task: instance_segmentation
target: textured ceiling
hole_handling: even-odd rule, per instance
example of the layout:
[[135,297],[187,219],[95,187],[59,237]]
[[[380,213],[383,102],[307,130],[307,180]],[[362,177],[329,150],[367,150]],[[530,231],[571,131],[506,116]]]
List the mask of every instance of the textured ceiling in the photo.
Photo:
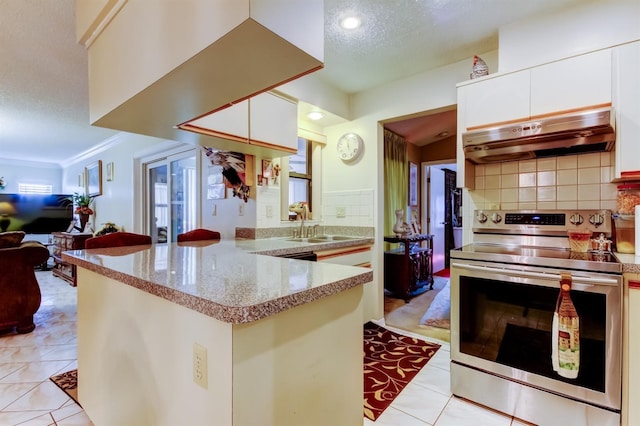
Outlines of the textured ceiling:
[[[585,0],[484,0],[464,1],[442,0],[325,0],[325,68],[318,72],[321,77],[348,93],[353,93],[470,57],[474,54],[497,49],[497,27],[532,14],[551,11]],[[114,135],[115,131],[89,126],[86,50],[75,41],[74,0],[0,0],[0,147],[0,159],[19,159],[63,164]],[[338,19],[347,12],[354,12],[361,18],[363,26],[349,33],[338,26]],[[426,125],[414,120],[410,127],[420,129]]]

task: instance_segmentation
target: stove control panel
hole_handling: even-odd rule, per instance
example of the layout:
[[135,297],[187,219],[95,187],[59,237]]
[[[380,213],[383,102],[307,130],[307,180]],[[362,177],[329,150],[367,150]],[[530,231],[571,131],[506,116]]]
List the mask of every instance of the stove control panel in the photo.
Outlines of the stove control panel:
[[578,210],[568,211],[552,210],[530,211],[500,210],[476,210],[474,215],[473,228],[473,233],[496,233],[528,235],[566,236],[568,230],[586,230],[595,233],[602,233],[606,236],[610,236],[612,231],[612,212],[608,210]]

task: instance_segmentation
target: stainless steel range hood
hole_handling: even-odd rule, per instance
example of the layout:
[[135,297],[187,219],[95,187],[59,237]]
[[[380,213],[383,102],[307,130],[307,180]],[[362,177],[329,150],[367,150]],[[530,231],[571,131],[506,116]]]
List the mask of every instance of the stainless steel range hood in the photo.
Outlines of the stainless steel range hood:
[[609,151],[613,148],[615,140],[614,115],[613,108],[602,108],[549,117],[542,119],[490,128],[464,133],[461,138],[466,159],[479,164],[574,154]]

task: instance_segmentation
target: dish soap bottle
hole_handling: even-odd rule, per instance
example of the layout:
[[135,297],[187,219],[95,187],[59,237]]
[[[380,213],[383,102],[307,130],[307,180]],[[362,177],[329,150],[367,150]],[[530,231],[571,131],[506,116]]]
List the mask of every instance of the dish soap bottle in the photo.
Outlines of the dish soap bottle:
[[579,370],[580,356],[579,316],[571,299],[570,293],[572,282],[571,275],[562,273],[560,284],[561,289],[556,306],[556,311],[554,317],[552,335],[552,361],[553,367],[560,376],[572,379],[577,378]]

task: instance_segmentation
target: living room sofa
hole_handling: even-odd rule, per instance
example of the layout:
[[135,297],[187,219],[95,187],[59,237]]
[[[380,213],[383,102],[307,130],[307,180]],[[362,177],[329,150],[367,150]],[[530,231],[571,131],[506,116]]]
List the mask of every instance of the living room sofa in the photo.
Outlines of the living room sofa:
[[41,292],[35,273],[35,267],[46,262],[49,256],[49,250],[41,243],[34,241],[21,242],[25,233],[19,231],[0,233],[0,239],[0,293],[0,336],[13,331],[14,327],[19,334],[29,333],[35,329],[33,317],[40,307],[41,301]]

